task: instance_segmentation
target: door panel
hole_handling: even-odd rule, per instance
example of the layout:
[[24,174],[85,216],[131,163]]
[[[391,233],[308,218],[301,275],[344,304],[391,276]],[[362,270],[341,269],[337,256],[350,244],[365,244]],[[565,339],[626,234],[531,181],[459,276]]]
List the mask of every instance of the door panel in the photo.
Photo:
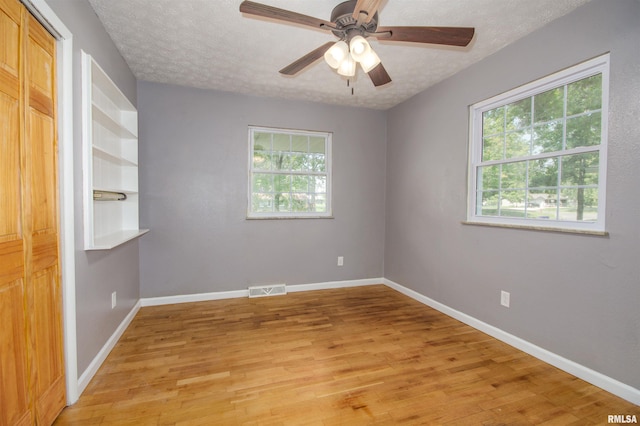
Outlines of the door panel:
[[[13,425],[25,416],[30,420],[29,404],[27,388],[27,359],[25,343],[25,325],[23,309],[16,309],[15,306],[24,306],[24,287],[22,277],[11,281],[3,281],[0,285],[0,339],[2,345],[0,352],[0,424],[7,425]],[[18,266],[12,275],[22,275],[22,268]],[[19,257],[23,257],[20,249]],[[2,269],[4,273],[4,264]]]
[[21,15],[21,6],[14,1],[0,0],[0,35],[2,35],[2,40],[7,40],[0,45],[0,68],[8,72],[18,79],[19,74],[19,65],[20,59],[19,50],[19,42]]
[[51,233],[55,234],[57,222],[56,211],[56,195],[55,144],[53,119],[32,108],[29,115],[29,148],[31,179],[30,183],[32,214],[32,230],[33,234]]
[[35,368],[38,373],[36,384],[36,394],[38,398],[36,402],[36,412],[39,420],[44,424],[51,424],[65,404],[65,389],[63,360],[61,356],[62,352],[62,342],[60,330],[60,291],[57,264],[33,274],[33,299],[34,305],[32,310],[35,314],[33,321],[33,332],[35,336],[34,358],[35,362]]
[[19,101],[2,92],[3,87],[0,85],[0,178],[2,182],[0,186],[0,243],[19,239],[20,225],[20,183],[19,166],[20,162],[19,141]]

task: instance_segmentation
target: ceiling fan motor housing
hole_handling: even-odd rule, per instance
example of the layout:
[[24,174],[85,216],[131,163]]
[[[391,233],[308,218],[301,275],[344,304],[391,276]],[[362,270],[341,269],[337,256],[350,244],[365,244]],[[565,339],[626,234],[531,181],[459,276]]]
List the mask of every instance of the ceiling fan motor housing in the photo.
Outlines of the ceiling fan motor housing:
[[370,33],[374,33],[376,31],[378,24],[378,13],[376,13],[370,21],[359,26],[357,26],[357,20],[352,17],[357,1],[358,0],[348,0],[336,6],[333,10],[331,16],[331,22],[335,23],[337,29],[332,31],[339,39],[349,40],[357,35],[360,35],[366,38]]

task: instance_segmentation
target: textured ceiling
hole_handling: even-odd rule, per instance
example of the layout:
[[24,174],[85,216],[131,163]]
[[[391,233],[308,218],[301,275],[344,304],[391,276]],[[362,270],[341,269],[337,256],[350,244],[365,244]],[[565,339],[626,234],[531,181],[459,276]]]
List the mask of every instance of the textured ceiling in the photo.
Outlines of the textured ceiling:
[[[347,81],[321,60],[293,77],[282,76],[278,70],[328,41],[337,40],[331,33],[290,24],[244,16],[239,11],[240,0],[88,0],[138,80],[143,80],[263,96],[383,109],[392,107],[585,3],[590,0],[385,0],[380,11],[379,26],[470,26],[476,28],[476,35],[467,48],[452,48],[432,45],[370,41],[394,82],[376,89],[361,69],[352,83],[354,95],[347,86]],[[341,0],[256,0],[265,4],[328,20],[332,9]]]

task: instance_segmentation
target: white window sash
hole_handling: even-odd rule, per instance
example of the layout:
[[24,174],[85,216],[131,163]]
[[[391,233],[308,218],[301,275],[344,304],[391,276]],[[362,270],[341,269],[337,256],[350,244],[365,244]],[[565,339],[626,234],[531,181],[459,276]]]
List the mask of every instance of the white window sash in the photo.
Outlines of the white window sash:
[[[605,232],[607,143],[608,138],[609,72],[610,55],[608,53],[555,73],[470,106],[469,138],[470,138],[468,181],[467,223],[471,223],[545,228]],[[482,131],[483,113],[536,95],[555,88],[564,86],[597,74],[602,74],[601,135],[601,145],[584,147],[499,160],[482,161],[483,136]],[[587,152],[599,152],[598,199],[597,220],[591,222],[545,219],[487,216],[477,215],[477,197],[479,193],[477,185],[478,168],[484,166],[548,158],[557,158]],[[570,118],[564,115],[565,126],[566,119]],[[563,189],[558,185],[557,190]]]
[[[248,139],[249,137],[248,176],[247,219],[282,219],[313,218],[332,218],[332,182],[331,163],[332,155],[331,151],[332,147],[332,133],[328,132],[275,128],[256,126],[249,126]],[[253,174],[270,174],[276,176],[278,175],[319,176],[326,178],[326,212],[281,212],[277,211],[269,212],[252,212],[253,180]],[[319,137],[325,139],[325,172],[310,171],[300,171],[286,170],[280,171],[266,170],[253,169],[254,137],[255,132],[261,132],[273,134],[281,134],[291,136]],[[271,148],[269,151],[274,152]]]

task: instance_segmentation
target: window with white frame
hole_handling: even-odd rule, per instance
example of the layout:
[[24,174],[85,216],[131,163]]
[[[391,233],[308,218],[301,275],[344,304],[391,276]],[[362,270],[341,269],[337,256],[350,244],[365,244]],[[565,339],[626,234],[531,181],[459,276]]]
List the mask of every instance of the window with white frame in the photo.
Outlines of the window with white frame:
[[248,218],[301,218],[330,217],[332,213],[331,206],[331,133],[321,132],[266,128],[249,126],[249,195]]
[[608,84],[609,54],[583,63],[471,106],[469,194],[468,222],[515,225],[604,232],[605,209]]

